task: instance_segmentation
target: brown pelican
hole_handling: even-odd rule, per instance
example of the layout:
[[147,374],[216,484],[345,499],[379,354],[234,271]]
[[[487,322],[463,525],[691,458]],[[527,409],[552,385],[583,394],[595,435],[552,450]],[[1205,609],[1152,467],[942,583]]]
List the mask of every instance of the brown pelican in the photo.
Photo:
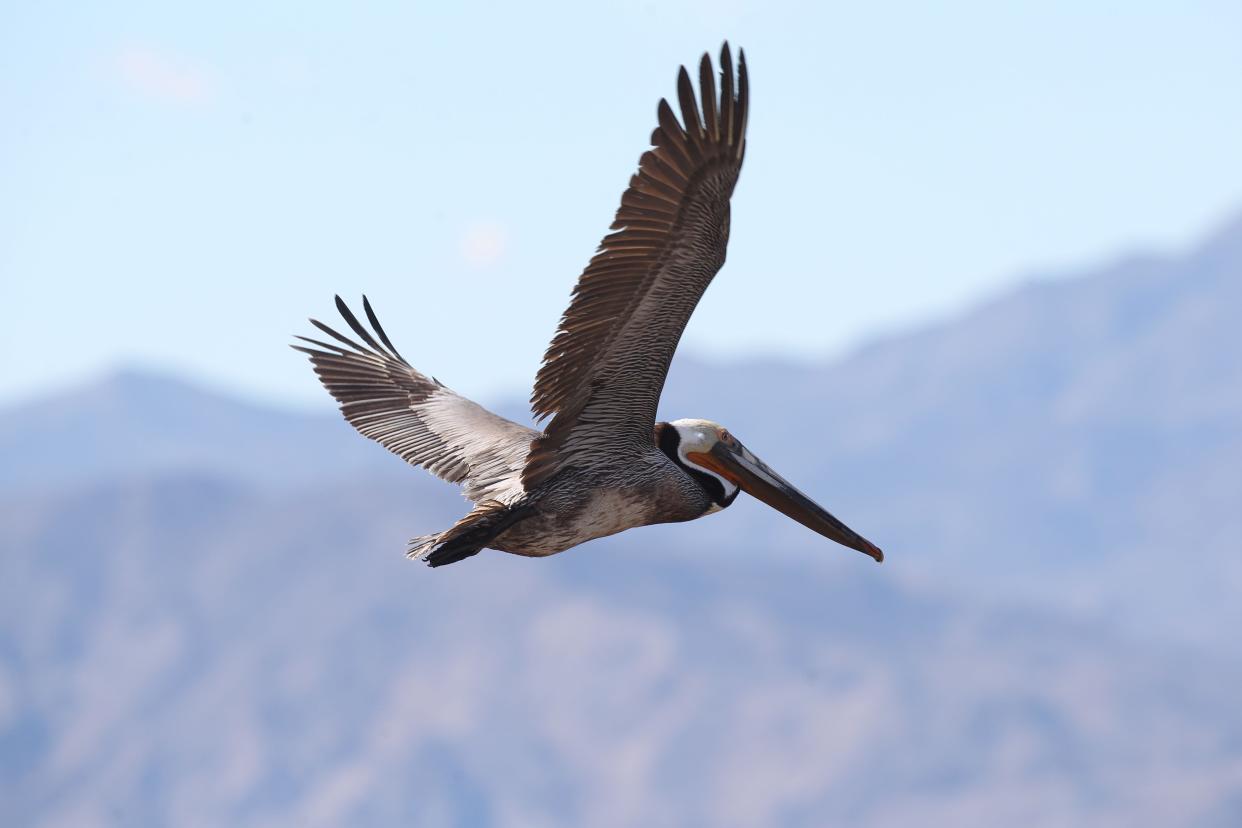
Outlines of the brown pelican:
[[582,274],[539,371],[531,399],[535,419],[552,418],[542,432],[503,419],[413,368],[397,351],[364,296],[368,330],[338,296],[335,305],[359,342],[314,319],[310,321],[337,344],[299,337],[314,347],[292,346],[309,355],[315,371],[348,420],[362,434],[447,481],[461,484],[475,508],[446,531],[411,539],[408,555],[436,566],[460,561],[487,547],[527,556],[549,556],[584,542],[642,525],[691,520],[724,509],[744,490],[825,537],[882,561],[881,551],[792,486],[718,424],[697,418],[655,423],[657,404],[676,345],[696,304],[723,263],[730,230],[730,198],[744,159],[749,79],[744,54],[740,52],[736,78],[728,44],[720,52],[720,96],[708,54],[700,60],[698,98],[684,66],[677,77],[681,122],[665,99],[658,102],[658,124],[623,197],[611,229]]

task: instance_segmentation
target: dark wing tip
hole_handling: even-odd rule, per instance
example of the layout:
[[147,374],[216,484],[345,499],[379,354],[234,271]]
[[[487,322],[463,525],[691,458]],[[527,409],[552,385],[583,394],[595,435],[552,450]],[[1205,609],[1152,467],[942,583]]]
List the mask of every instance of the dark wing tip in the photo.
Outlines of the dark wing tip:
[[[311,325],[348,348],[297,335],[294,337],[320,347],[344,354],[352,352],[395,361],[409,367],[409,365],[393,346],[390,339],[382,327],[367,297],[363,294],[362,301],[366,316],[372,327],[374,335],[361,323],[340,295],[334,295],[334,302],[339,313],[353,331],[365,345],[353,340],[315,318],[308,319]],[[314,356],[324,353],[310,351],[299,345],[290,345],[296,350],[303,351]]]
[[714,72],[711,58],[708,53],[704,53],[701,58],[699,67],[700,95],[704,120],[708,139],[714,143],[718,143],[720,138],[719,120],[716,109],[717,101]]
[[400,354],[394,346],[379,321],[365,293],[362,298],[364,311],[372,328],[393,355],[402,362],[406,362]]
[[679,70],[677,83],[679,104],[681,109],[685,128],[694,143],[702,145],[703,139],[703,126],[699,111],[695,93],[687,69],[683,65]]
[[748,113],[749,85],[748,72],[744,49],[739,49],[738,80],[738,112],[737,123],[735,127],[738,158],[740,159],[744,153],[745,147],[745,141]]
[[377,341],[375,337],[358,319],[349,307],[339,296],[335,297],[337,310],[357,336],[361,338],[375,353],[386,358],[393,358],[399,361],[404,362],[391,346],[378,324],[374,312],[370,308],[365,296],[363,298],[364,307],[367,312],[367,316],[375,331],[388,347],[387,349]]
[[[715,78],[710,53],[698,60],[699,86],[697,91],[686,66],[678,67],[676,103],[662,97],[657,107],[658,126],[651,134],[652,150],[644,153],[606,236],[574,288],[573,297],[545,354],[531,396],[531,407],[537,421],[556,415],[549,433],[561,422],[572,423],[588,399],[593,366],[632,307],[635,291],[650,289],[648,276],[655,271],[666,245],[678,242],[674,232],[688,198],[708,176],[717,176],[709,197],[729,199],[742,161],[748,84],[744,62],[736,75],[731,45],[725,40],[720,49],[720,79]],[[529,464],[522,478],[528,482],[537,478]],[[712,268],[712,276],[723,261],[723,250]]]

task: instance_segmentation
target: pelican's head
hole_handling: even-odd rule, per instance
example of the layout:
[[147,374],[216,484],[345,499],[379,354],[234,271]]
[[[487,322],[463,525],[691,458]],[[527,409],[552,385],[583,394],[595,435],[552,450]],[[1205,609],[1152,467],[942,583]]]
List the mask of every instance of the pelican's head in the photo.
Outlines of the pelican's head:
[[729,506],[743,490],[823,536],[868,555],[878,562],[883,560],[882,551],[808,498],[756,457],[723,427],[711,421],[698,419],[682,419],[668,423],[658,423],[656,429],[657,442],[664,453],[701,485],[719,509]]

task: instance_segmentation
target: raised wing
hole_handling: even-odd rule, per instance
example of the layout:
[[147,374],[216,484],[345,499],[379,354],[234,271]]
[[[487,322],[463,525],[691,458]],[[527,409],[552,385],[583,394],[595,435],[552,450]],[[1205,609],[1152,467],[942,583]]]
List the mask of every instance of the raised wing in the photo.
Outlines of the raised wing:
[[352,340],[313,318],[311,323],[342,345],[297,337],[317,347],[291,346],[308,355],[318,377],[339,404],[345,419],[365,436],[376,441],[411,464],[424,467],[445,481],[464,484],[463,495],[475,502],[492,501],[511,502],[523,494],[520,478],[533,439],[539,433],[492,413],[412,368],[392,345],[365,297],[364,309],[375,335],[367,330],[338,296],[335,303],[343,318],[365,345]]
[[671,358],[691,313],[724,260],[729,233],[729,201],[744,157],[748,99],[748,80],[744,52],[740,53],[736,90],[730,49],[726,43],[720,54],[721,95],[717,98],[710,57],[703,55],[699,74],[702,111],[684,66],[678,76],[678,96],[684,129],[666,100],[660,100],[652,149],[645,153],[623,196],[611,229],[578,281],[570,304],[547,351],[532,394],[532,409],[537,417],[553,416],[543,437],[536,442],[522,477],[529,488],[567,465],[590,462],[590,454],[642,451],[652,445],[656,410]]

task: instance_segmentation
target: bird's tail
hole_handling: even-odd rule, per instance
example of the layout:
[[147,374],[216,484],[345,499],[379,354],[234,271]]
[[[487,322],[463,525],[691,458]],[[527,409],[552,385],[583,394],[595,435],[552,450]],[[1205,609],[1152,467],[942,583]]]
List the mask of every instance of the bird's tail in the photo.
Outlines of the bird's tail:
[[408,543],[406,557],[412,560],[424,560],[443,533],[435,533],[431,534],[418,536],[411,538]]
[[488,501],[480,504],[448,530],[440,533],[415,537],[408,542],[407,557],[414,560],[424,560],[429,566],[436,567],[457,562],[476,554],[498,536],[515,524],[534,513],[534,508],[527,506],[509,506],[496,501]]

